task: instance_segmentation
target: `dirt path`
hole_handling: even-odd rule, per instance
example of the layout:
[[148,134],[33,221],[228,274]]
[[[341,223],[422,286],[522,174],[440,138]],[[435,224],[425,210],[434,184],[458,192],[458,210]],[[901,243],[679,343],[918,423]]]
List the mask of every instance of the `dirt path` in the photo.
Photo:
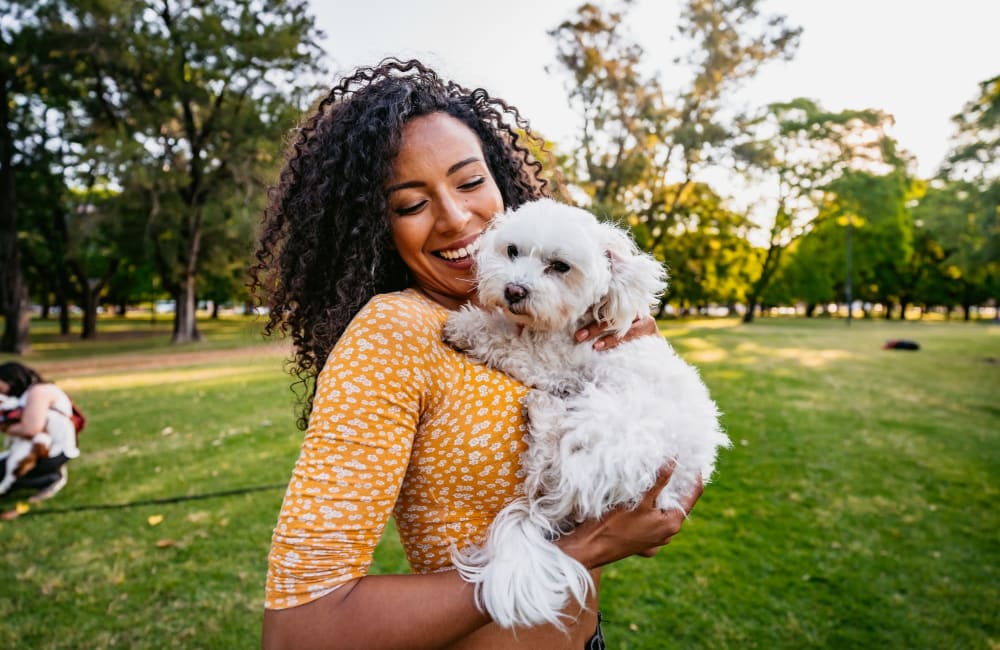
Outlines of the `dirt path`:
[[290,348],[287,343],[256,345],[237,348],[214,350],[189,350],[174,352],[148,352],[128,353],[90,357],[79,359],[34,362],[30,364],[44,376],[57,381],[63,379],[111,372],[155,369],[184,366],[193,366],[227,360],[235,360],[251,358],[273,357],[277,363],[289,356]]

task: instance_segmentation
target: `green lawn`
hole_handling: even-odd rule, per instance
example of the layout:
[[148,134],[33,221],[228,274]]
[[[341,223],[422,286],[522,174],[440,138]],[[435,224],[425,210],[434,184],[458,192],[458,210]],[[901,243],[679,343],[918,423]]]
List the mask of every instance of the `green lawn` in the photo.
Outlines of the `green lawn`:
[[[999,648],[1000,450],[1000,327],[985,324],[889,322],[765,319],[747,327],[730,321],[664,322],[663,331],[684,357],[699,367],[725,414],[723,421],[736,446],[721,456],[716,476],[681,534],[655,560],[629,559],[606,570],[601,602],[610,648]],[[68,389],[90,417],[81,457],[70,466],[70,484],[58,497],[1,526],[0,648],[257,648],[267,547],[285,482],[299,449],[282,347],[259,343],[256,324],[237,318],[204,324],[209,343],[182,348],[187,355],[170,364],[169,322],[147,319],[101,321],[102,340],[84,343],[55,335],[50,324],[36,327],[35,352],[26,359]],[[397,540],[391,535],[379,549],[377,571],[397,571],[404,565]],[[121,508],[91,509],[87,507],[223,492],[251,487],[246,493]],[[884,340],[905,337],[921,341],[920,352],[882,351]],[[9,509],[22,494],[0,498],[0,508]]]

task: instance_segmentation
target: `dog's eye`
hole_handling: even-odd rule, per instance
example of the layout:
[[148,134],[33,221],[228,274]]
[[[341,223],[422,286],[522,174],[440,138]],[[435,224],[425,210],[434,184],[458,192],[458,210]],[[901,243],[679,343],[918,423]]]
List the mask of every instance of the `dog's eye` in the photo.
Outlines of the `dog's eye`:
[[559,260],[555,260],[549,264],[548,269],[557,273],[562,274],[566,273],[570,270],[570,266],[564,262]]
[[518,255],[518,250],[516,246],[510,243],[507,248],[507,253],[509,258],[512,259],[516,258]]

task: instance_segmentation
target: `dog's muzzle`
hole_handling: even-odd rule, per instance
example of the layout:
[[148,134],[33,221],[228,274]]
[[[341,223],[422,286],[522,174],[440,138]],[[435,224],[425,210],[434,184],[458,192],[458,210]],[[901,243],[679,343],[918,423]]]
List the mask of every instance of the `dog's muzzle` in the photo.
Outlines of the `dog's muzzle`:
[[529,290],[521,285],[512,283],[505,286],[504,291],[504,296],[509,305],[513,305],[518,304],[528,296]]

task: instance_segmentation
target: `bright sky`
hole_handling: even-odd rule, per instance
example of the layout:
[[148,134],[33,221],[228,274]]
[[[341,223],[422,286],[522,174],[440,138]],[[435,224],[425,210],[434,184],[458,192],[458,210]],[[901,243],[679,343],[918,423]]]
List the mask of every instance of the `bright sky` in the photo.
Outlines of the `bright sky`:
[[[790,62],[772,62],[740,92],[740,102],[752,107],[800,96],[811,97],[829,110],[879,108],[895,116],[897,141],[917,158],[920,175],[932,176],[948,150],[952,128],[950,117],[978,94],[978,83],[1000,73],[1000,0],[769,0],[764,3],[765,12],[785,14],[790,24],[805,28],[796,57]],[[573,15],[581,0],[370,0],[351,2],[313,0],[319,27],[327,34],[326,47],[337,72],[374,63],[386,56],[417,57],[465,86],[479,86],[519,107],[535,129],[566,149],[573,140],[578,119],[569,109],[563,78],[554,67],[554,43],[546,32]],[[633,36],[644,47],[649,65],[659,71],[666,88],[671,86],[671,60],[684,54],[673,39],[680,0],[637,0],[627,21]]]

